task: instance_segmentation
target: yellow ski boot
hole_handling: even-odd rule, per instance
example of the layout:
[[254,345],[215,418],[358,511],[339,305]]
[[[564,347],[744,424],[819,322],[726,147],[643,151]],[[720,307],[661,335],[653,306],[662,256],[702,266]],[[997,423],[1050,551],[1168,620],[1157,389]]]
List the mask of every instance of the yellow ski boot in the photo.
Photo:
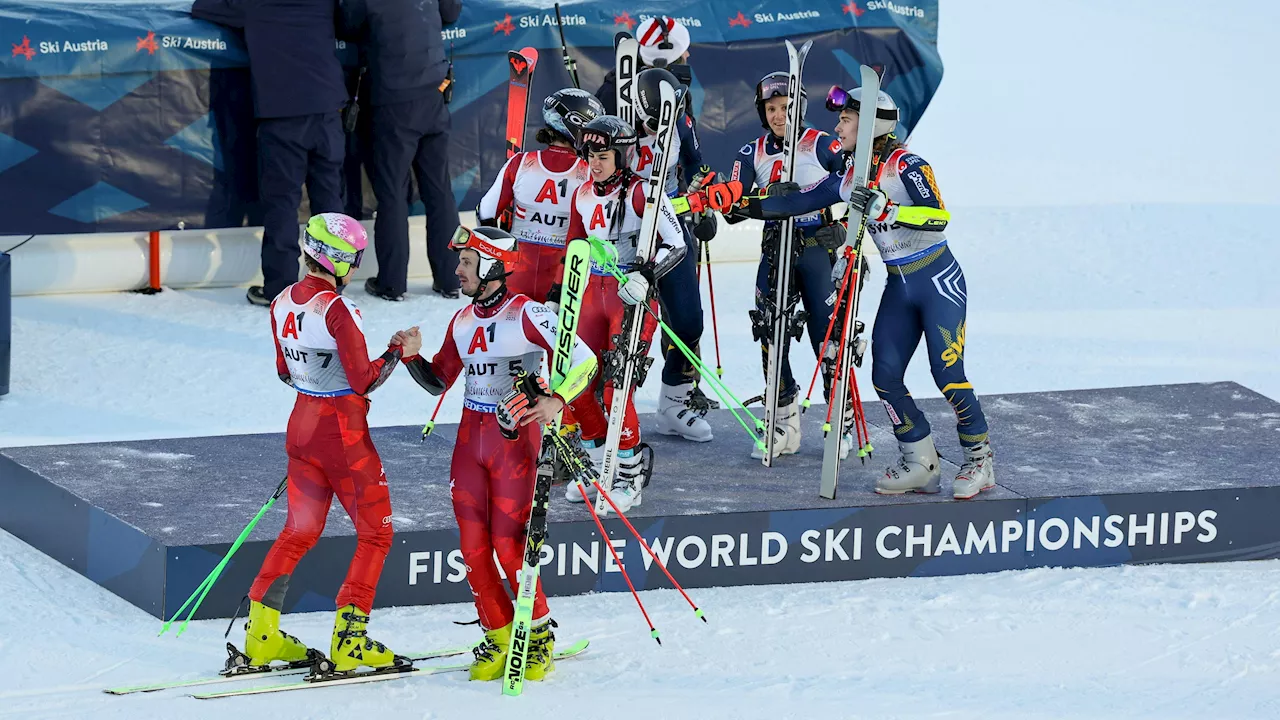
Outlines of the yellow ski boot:
[[509,622],[506,626],[485,632],[485,640],[472,650],[475,658],[470,668],[470,680],[490,681],[499,679],[504,672],[509,645],[512,626]]
[[333,672],[348,672],[363,666],[374,668],[383,668],[393,666],[396,661],[394,653],[381,643],[368,637],[366,628],[370,618],[362,612],[353,604],[348,604],[337,611],[331,645],[330,658],[333,664]]
[[542,623],[532,627],[525,671],[525,679],[532,681],[541,681],[555,669],[554,658],[554,644],[555,636],[552,628],[558,627],[554,620],[549,619]]
[[245,626],[246,634],[244,652],[248,657],[250,666],[267,665],[274,661],[293,662],[308,660],[307,647],[295,637],[279,630],[280,611],[255,601],[250,604],[248,621]]

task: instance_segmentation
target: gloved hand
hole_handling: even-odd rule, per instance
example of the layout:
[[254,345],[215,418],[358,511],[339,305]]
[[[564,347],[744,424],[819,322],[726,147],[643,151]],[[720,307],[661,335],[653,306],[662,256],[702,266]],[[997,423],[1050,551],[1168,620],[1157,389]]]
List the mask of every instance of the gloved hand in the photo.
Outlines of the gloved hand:
[[707,186],[705,193],[710,207],[722,213],[729,213],[742,198],[743,190],[741,182],[736,180],[725,183],[718,183]]
[[[832,269],[831,278],[838,292],[844,280],[844,276],[848,266],[848,257],[842,253],[837,260]],[[870,273],[870,266],[864,254],[861,258],[861,265],[858,278],[859,288],[865,285]]]
[[532,395],[521,388],[521,384],[517,381],[498,405],[496,413],[501,433],[508,439],[516,439],[518,435],[518,428],[522,425],[527,423],[529,413],[539,400],[550,394],[546,380],[540,376],[533,376],[539,393]]
[[891,204],[884,192],[877,188],[858,186],[852,190],[848,201],[850,206],[855,212],[865,215],[871,222],[884,222],[882,216]]
[[714,215],[709,212],[705,212],[697,216],[693,229],[694,236],[700,241],[709,241],[715,238],[718,228],[718,223]]
[[624,282],[619,286],[618,295],[626,305],[631,305],[641,304],[647,300],[651,284],[650,280],[639,270],[626,273]]
[[555,283],[550,288],[545,299],[544,304],[548,306],[552,311],[558,315],[562,291],[562,283]]
[[775,182],[768,186],[766,192],[767,197],[776,197],[788,195],[800,191],[800,185],[795,182]]
[[847,229],[842,222],[836,222],[829,225],[825,225],[819,228],[814,234],[814,239],[817,245],[828,251],[835,250],[844,245],[847,237]]

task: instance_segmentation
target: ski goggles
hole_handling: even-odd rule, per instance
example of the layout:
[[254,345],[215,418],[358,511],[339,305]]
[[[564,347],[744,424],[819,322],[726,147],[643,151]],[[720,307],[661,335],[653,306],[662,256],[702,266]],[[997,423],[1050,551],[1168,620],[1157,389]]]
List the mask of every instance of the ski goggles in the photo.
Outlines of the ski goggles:
[[452,237],[450,244],[451,250],[460,251],[464,249],[470,249],[474,250],[484,257],[501,261],[508,265],[516,260],[519,254],[513,249],[506,249],[496,246],[487,238],[464,226],[459,226]]
[[[832,86],[825,101],[825,106],[828,111],[837,112],[847,109],[860,113],[861,105],[860,100],[861,88],[843,89],[838,86]],[[897,121],[898,117],[896,109],[887,109],[876,107],[876,119]]]
[[613,149],[622,151],[636,143],[636,137],[614,138],[602,132],[591,129],[583,129],[580,134],[579,152],[583,155],[593,152],[601,152]]
[[315,252],[337,263],[347,263],[353,268],[359,268],[364,252],[364,248],[353,252],[339,249],[316,238],[304,230],[303,235],[306,246]]

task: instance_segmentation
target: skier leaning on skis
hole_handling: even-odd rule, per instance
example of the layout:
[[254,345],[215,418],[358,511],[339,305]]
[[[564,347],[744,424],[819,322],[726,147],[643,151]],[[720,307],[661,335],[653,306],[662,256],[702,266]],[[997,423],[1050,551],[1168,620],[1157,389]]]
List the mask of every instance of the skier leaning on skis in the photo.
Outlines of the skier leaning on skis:
[[[614,245],[619,268],[627,274],[623,284],[594,265],[583,303],[577,333],[600,358],[604,408],[610,406],[622,359],[612,339],[626,334],[623,327],[626,307],[646,303],[657,313],[652,287],[683,260],[688,249],[670,201],[659,192],[658,243],[651,258],[638,257],[636,251],[645,205],[644,182],[630,170],[637,143],[636,131],[618,117],[605,115],[587,124],[581,134],[580,153],[588,160],[592,182],[582,184],[574,198],[568,235],[569,241],[593,235]],[[634,388],[642,384],[647,366],[646,357],[657,323],[646,311],[634,315],[642,323],[641,348],[635,380],[628,396],[618,455],[618,471],[608,491],[622,512],[641,503],[645,472],[639,424],[634,407]],[[595,385],[570,406],[580,425],[582,443],[598,470],[602,465],[609,420],[595,396]],[[570,502],[583,502],[575,486],[570,485],[565,496]]]
[[[539,424],[553,421],[557,413],[587,387],[596,368],[596,358],[580,339],[575,342],[569,371],[555,394],[542,397],[533,405],[503,408],[504,402],[512,403],[513,377],[522,370],[535,374],[556,345],[557,317],[549,307],[513,291],[506,285],[507,269],[517,261],[517,239],[499,228],[457,229],[452,245],[459,253],[458,275],[462,290],[473,302],[456,313],[450,323],[441,348],[430,361],[414,354],[403,359],[415,381],[433,395],[440,395],[461,375],[465,375],[464,407],[450,470],[450,493],[459,529],[461,549],[485,640],[476,648],[470,675],[473,680],[497,680],[504,670],[515,608],[493,561],[495,551],[513,591],[517,591],[541,438]],[[554,625],[539,583],[535,601],[525,678],[539,681],[553,669]]]
[[[881,90],[876,100],[872,174],[868,187],[853,187],[853,173],[833,173],[820,183],[793,194],[761,199],[744,199],[735,211],[761,220],[803,215],[846,199],[854,212],[867,215],[867,228],[889,274],[874,323],[872,339],[873,384],[886,409],[898,440],[900,457],[875,484],[877,493],[939,492],[941,468],[927,420],[907,391],[904,381],[905,369],[923,334],[934,380],[958,416],[957,432],[966,457],[953,483],[953,497],[966,500],[995,485],[993,461],[986,420],[972,386],[965,376],[963,359],[966,330],[967,291],[964,275],[942,232],[951,218],[939,196],[932,169],[922,158],[906,149],[892,134],[898,120],[898,108],[889,95]],[[827,98],[827,108],[841,113],[835,132],[847,152],[856,146],[861,90],[833,87]],[[832,271],[832,278],[843,278],[846,260],[842,256]],[[832,225],[831,233],[842,235],[844,230]]]
[[288,513],[285,526],[269,551],[249,592],[251,603],[246,630],[245,652],[251,665],[305,660],[308,650],[298,639],[279,630],[279,619],[290,576],[299,561],[321,536],[334,494],[353,521],[357,536],[356,551],[336,600],[338,609],[329,654],[336,672],[347,672],[362,666],[377,668],[393,665],[396,657],[382,644],[367,637],[366,630],[377,585],[392,540],[391,509],[385,472],[366,423],[370,394],[391,376],[403,353],[416,354],[421,340],[400,332],[380,357],[368,360],[360,311],[336,290],[347,285],[368,243],[365,231],[356,220],[335,212],[310,217],[302,237],[308,273],[304,279],[281,292],[270,304],[278,376],[298,392],[285,439],[288,456]]
[[[783,171],[783,141],[787,120],[788,73],[775,72],[764,76],[756,86],[755,103],[765,134],[743,146],[733,164],[729,179],[739,181],[745,193],[754,185],[769,194],[782,194],[819,181],[844,167],[839,140],[815,128],[805,128],[799,136],[794,182],[787,188],[780,181]],[[816,237],[823,227],[833,223],[829,208],[796,217],[795,224],[792,294],[798,293],[807,312],[807,330],[815,356],[820,356],[826,329],[833,311],[836,289],[831,277],[831,259],[829,251],[818,244]],[[762,253],[756,280],[756,306],[759,322],[753,324],[753,334],[761,340],[762,361],[767,369],[772,304],[775,293],[776,271],[782,222],[766,222],[762,242]],[[782,385],[778,398],[778,437],[774,444],[774,455],[795,453],[800,446],[799,390],[791,368],[788,342],[782,353]],[[823,362],[824,385],[829,395],[834,363]],[[802,87],[800,117],[804,119],[807,101]],[[754,459],[763,457],[764,449],[758,446],[751,452]]]
[[544,127],[538,130],[536,140],[546,145],[546,149],[518,153],[510,157],[477,207],[477,217],[481,225],[498,227],[502,219],[509,218],[509,226],[502,227],[519,240],[519,258],[507,282],[509,290],[543,302],[561,278],[571,200],[580,185],[589,179],[587,164],[576,153],[577,136],[582,126],[605,112],[600,102],[584,91],[565,87],[544,99],[542,113]]

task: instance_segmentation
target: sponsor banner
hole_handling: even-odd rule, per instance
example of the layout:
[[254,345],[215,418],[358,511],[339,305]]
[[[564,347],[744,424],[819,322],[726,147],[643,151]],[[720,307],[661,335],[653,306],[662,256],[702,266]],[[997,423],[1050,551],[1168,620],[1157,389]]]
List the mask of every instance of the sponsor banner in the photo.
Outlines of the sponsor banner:
[[[13,29],[0,43],[0,96],[13,120],[0,124],[0,193],[10,200],[0,234],[139,231],[177,227],[180,222],[190,229],[261,225],[261,208],[257,202],[257,155],[247,55],[237,33],[189,17],[186,4],[147,5],[121,1],[104,5],[0,3],[0,27]],[[902,111],[904,134],[916,125],[941,81],[942,65],[936,49],[936,1],[919,5],[925,17],[895,12],[870,0],[736,4],[681,2],[591,3],[562,7],[565,35],[585,89],[595,92],[612,66],[612,35],[661,12],[679,18],[691,30],[691,106],[698,119],[703,160],[725,173],[737,149],[761,134],[750,89],[761,76],[786,66],[780,38],[814,41],[804,80],[811,96],[821,96],[831,84],[853,85],[861,62],[876,66]],[[504,124],[491,121],[506,114],[506,51],[527,45],[544,52],[531,89],[530,136],[541,124],[536,100],[571,84],[559,58],[559,39],[553,11],[483,0],[465,3],[461,21],[443,32],[456,57],[449,166],[455,198],[461,208],[474,207],[505,161]],[[348,213],[368,219],[376,208],[368,178],[372,112],[361,112],[362,127],[347,140]],[[339,40],[334,47],[355,87],[357,47]],[[808,123],[829,131],[837,119],[818,103],[810,103]],[[139,117],[147,118],[146,132],[139,132]]]
[[[1272,521],[1280,503],[1280,487],[1025,500],[957,502],[634,519],[633,523],[679,582],[688,588],[966,574],[1045,566],[1096,566],[1159,562],[1209,562],[1280,557],[1280,527]],[[456,531],[398,532],[378,587],[377,606],[413,605],[464,602],[471,599]],[[542,556],[541,579],[550,596],[628,591],[620,571],[591,521],[552,525]],[[354,548],[355,537],[323,537],[292,575],[287,611],[330,610]],[[171,614],[221,557],[226,545],[170,549],[164,608]],[[271,544],[261,541],[244,546],[202,608],[200,617],[230,617]],[[670,588],[670,582],[618,520],[605,520],[611,543],[638,589]]]

